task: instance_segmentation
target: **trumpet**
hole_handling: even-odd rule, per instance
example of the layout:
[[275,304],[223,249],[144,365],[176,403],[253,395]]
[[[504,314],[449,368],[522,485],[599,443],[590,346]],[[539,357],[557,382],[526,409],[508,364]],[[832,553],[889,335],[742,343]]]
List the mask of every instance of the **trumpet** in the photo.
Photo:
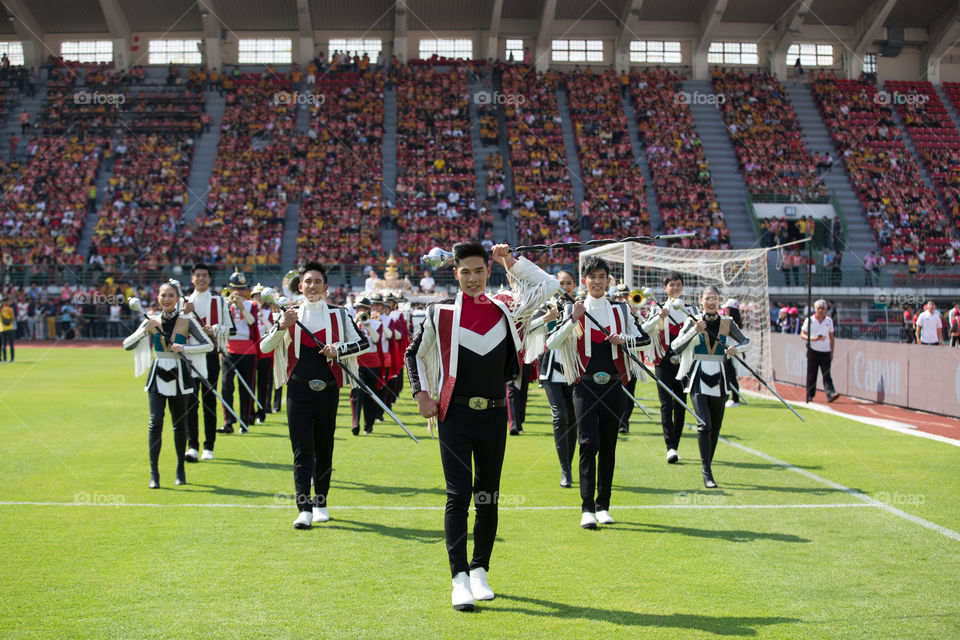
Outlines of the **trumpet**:
[[357,314],[356,319],[358,323],[363,323],[367,322],[370,318],[370,313],[364,311]]
[[300,275],[299,271],[296,269],[292,269],[285,274],[282,280],[281,289],[285,285],[290,292],[299,293]]
[[634,289],[629,292],[628,297],[628,301],[630,305],[636,308],[641,307],[646,296],[643,290],[639,289]]

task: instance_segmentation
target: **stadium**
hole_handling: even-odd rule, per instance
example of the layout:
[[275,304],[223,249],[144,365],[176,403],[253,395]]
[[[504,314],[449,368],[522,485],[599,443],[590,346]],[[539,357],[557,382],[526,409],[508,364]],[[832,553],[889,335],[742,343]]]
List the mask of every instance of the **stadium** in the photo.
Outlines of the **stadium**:
[[356,0],[347,4],[321,0],[4,0],[0,29],[0,479],[0,635],[6,638],[271,637],[534,637],[769,638],[956,637],[960,628],[960,350],[960,5],[954,0]]

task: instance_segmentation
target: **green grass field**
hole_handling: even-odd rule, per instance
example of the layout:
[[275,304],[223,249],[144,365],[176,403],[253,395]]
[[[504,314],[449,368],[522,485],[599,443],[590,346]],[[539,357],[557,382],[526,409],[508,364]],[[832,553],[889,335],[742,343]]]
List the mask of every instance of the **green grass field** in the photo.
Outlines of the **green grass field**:
[[[502,482],[500,526],[489,579],[498,597],[471,614],[453,611],[442,523],[444,488],[436,439],[429,439],[410,399],[397,404],[397,413],[423,441],[417,446],[390,423],[379,424],[372,436],[351,436],[348,403],[341,401],[330,500],[332,520],[307,531],[294,531],[292,456],[283,413],[245,435],[220,436],[214,461],[187,466],[188,486],[174,487],[175,456],[168,416],[161,462],[162,490],[148,490],[147,402],[129,354],[117,349],[19,349],[17,365],[0,365],[0,637],[7,638],[502,638],[640,638],[750,637],[765,638],[944,638],[960,636],[960,541],[904,516],[914,516],[956,532],[960,526],[960,448],[805,410],[806,425],[775,403],[763,401],[729,411],[714,467],[720,490],[703,490],[694,433],[684,434],[681,465],[666,465],[660,427],[635,412],[631,433],[620,441],[611,511],[618,524],[592,532],[579,529],[579,491],[561,488],[544,392],[533,388],[524,435],[508,439]],[[656,397],[652,384],[637,389],[642,398]]]

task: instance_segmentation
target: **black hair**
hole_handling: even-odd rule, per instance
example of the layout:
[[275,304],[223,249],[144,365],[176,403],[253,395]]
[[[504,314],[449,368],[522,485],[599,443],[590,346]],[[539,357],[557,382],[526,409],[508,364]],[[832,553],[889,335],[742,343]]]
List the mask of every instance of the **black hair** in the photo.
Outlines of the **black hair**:
[[610,272],[610,264],[604,259],[597,256],[591,256],[586,260],[582,266],[581,271],[584,277],[599,270],[603,270],[609,278]]
[[212,275],[212,271],[210,267],[206,264],[202,263],[197,263],[193,265],[191,273],[194,274],[198,271],[207,271],[208,275]]
[[707,285],[702,288],[700,296],[702,298],[708,291],[712,291],[717,294],[717,297],[720,298],[720,291],[716,286],[712,285]]
[[472,241],[468,242],[462,242],[456,243],[453,247],[454,264],[459,267],[460,262],[464,259],[477,256],[482,258],[485,265],[489,265],[490,257],[489,253],[486,249],[480,242]]
[[305,274],[310,271],[316,271],[321,273],[324,284],[327,284],[327,273],[325,268],[320,263],[315,261],[305,260],[298,265],[298,271],[302,280]]
[[572,270],[566,269],[561,269],[556,273],[558,279],[561,274],[566,274],[570,276],[576,284],[577,279],[576,274],[571,271]]
[[670,271],[664,278],[663,282],[663,286],[666,287],[670,282],[675,281],[679,281],[682,285],[684,284],[683,277],[681,273],[677,271]]

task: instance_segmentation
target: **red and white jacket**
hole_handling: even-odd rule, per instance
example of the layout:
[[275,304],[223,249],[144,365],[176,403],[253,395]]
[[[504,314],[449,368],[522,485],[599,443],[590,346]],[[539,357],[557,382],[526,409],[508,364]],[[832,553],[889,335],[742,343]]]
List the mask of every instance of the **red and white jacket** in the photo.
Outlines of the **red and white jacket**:
[[[449,407],[457,375],[457,363],[462,329],[460,321],[464,294],[461,290],[455,298],[427,306],[425,318],[420,330],[407,349],[405,355],[410,385],[414,395],[424,390],[439,402],[438,420],[444,420]],[[514,356],[508,360],[504,381],[513,380],[521,369],[520,353],[524,350],[521,338],[523,329],[537,311],[559,288],[558,281],[522,256],[508,272],[512,291],[499,293],[489,298],[499,308],[509,328]]]

